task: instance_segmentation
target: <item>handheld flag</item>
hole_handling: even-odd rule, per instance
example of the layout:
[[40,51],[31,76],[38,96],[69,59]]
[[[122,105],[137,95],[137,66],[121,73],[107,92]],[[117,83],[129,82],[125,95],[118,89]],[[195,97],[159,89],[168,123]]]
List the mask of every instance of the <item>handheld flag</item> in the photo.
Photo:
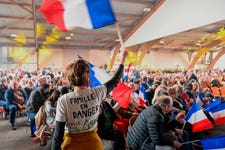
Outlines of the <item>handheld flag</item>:
[[113,97],[117,103],[119,103],[122,108],[128,108],[130,102],[130,98],[132,90],[131,88],[125,85],[121,82],[120,81],[114,89],[113,88],[112,95]]
[[203,106],[204,102],[203,100],[203,96],[202,92],[198,92],[198,95],[196,101],[197,102],[199,106]]
[[111,76],[102,70],[97,67],[96,67],[90,63],[89,62],[90,70],[90,87],[95,87],[101,85],[105,83],[111,79]]
[[140,105],[145,105],[147,97],[146,94],[145,89],[142,85],[139,92],[139,101]]
[[216,136],[218,137],[214,137],[205,139],[201,139],[200,141],[202,145],[204,150],[224,150],[225,148],[225,141],[224,143],[225,139],[225,136]]
[[[89,62],[90,72],[90,85],[88,85],[92,88],[103,84],[110,80],[112,77],[108,74],[99,68],[95,66]],[[79,54],[77,55],[78,59],[83,59],[83,56],[82,58]]]
[[213,101],[214,102],[212,102],[206,106],[205,110],[209,112],[212,110],[210,109],[212,109],[221,103],[221,99],[219,98],[214,98]]
[[185,120],[191,124],[192,124],[192,132],[197,132],[209,129],[213,127],[211,123],[204,113],[202,109],[200,107],[195,101],[192,106],[186,116]]
[[225,122],[225,103],[221,103],[223,104],[218,105],[210,110],[210,114],[211,114],[215,122],[215,123],[219,125],[220,124],[224,124]]
[[39,10],[44,16],[47,22],[56,25],[60,30],[65,31],[71,30],[75,27],[80,27],[90,29],[95,29],[103,27],[109,25],[114,24],[116,21],[111,5],[109,0],[44,0]]

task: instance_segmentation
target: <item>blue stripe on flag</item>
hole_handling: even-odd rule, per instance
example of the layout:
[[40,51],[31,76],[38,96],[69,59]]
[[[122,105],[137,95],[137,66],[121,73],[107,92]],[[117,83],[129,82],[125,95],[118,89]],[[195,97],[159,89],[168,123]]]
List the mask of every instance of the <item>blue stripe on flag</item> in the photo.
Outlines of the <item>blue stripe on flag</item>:
[[216,136],[218,137],[214,137],[205,139],[201,139],[200,141],[202,145],[204,150],[213,149],[220,149],[225,148],[225,136]]
[[225,103],[221,103],[223,104],[218,105],[210,110],[211,113],[217,112],[223,110],[225,110]]
[[186,116],[185,120],[187,121],[191,118],[192,114],[193,114],[202,108],[200,108],[200,107],[196,102],[196,100],[192,105],[190,109],[189,110],[189,111]]
[[114,24],[116,21],[114,14],[112,10],[111,5],[109,0],[86,0],[87,7],[89,12],[90,19],[92,23],[93,29],[99,28],[107,25]]
[[144,97],[143,98],[145,101],[147,99],[146,92],[145,93],[145,88],[142,86],[141,85],[140,91],[142,92]]
[[216,98],[213,100],[215,101],[206,106],[205,110],[209,112],[211,112],[211,108],[212,109],[221,103],[221,99],[220,98]]
[[96,78],[94,70],[93,71],[94,66],[94,64],[93,66],[90,62],[89,64],[90,68],[90,87],[95,87],[101,85],[100,81]]

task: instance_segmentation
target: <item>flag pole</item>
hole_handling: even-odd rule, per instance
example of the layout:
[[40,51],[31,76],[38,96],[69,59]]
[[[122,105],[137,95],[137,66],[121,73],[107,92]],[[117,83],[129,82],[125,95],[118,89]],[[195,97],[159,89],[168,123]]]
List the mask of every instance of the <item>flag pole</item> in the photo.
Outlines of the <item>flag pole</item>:
[[185,121],[183,125],[181,130],[183,130],[185,126],[187,121]]
[[198,142],[201,140],[194,140],[192,141],[184,142],[182,143],[183,145],[186,144]]
[[122,52],[125,48],[124,44],[121,33],[119,28],[119,24],[117,23],[115,24],[118,36],[121,46],[122,51],[121,49]]

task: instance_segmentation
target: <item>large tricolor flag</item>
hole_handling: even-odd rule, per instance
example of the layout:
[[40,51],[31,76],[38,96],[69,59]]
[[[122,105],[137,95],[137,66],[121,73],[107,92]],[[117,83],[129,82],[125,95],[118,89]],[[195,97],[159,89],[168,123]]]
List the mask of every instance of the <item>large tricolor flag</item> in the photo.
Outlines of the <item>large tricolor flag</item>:
[[205,139],[201,139],[200,141],[202,145],[204,150],[225,150],[225,136],[216,136],[218,137],[213,137]]
[[195,101],[192,106],[186,116],[185,120],[191,124],[192,124],[192,132],[197,132],[209,129],[213,127],[211,123],[204,113],[202,109],[200,107]]
[[218,105],[210,110],[210,114],[211,114],[215,122],[215,123],[219,125],[220,124],[224,124],[225,122],[225,103],[222,103]]
[[48,23],[54,24],[58,27],[63,31],[71,30],[75,27],[80,27],[90,29],[94,29],[103,27],[107,25],[114,24],[116,21],[110,2],[110,0],[43,0],[43,1],[39,10],[44,16]]

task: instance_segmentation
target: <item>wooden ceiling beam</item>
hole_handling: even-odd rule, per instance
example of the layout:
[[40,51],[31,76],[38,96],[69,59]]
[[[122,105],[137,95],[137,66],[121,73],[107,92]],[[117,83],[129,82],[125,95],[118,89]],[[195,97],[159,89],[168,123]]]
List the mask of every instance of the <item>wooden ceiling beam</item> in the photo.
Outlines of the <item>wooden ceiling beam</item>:
[[19,3],[16,2],[12,0],[10,0],[12,4],[13,4],[20,7],[21,8],[26,11],[30,13],[31,15],[32,13],[32,11],[28,9]]
[[1,32],[8,29],[12,27],[14,27],[24,22],[25,21],[26,21],[31,18],[32,18],[32,15],[27,15],[29,16],[25,17],[24,18],[12,23],[11,24],[7,26],[2,28],[1,30],[0,28],[0,32]]
[[[0,1],[0,4],[10,5],[14,5],[12,2]],[[20,2],[20,5],[23,6],[30,6],[31,8],[31,4],[29,3],[24,3]]]
[[112,2],[121,2],[134,4],[137,5],[135,4],[144,5],[149,5],[149,7],[153,7],[153,5],[151,1],[141,0],[136,1],[138,0],[112,0]]

